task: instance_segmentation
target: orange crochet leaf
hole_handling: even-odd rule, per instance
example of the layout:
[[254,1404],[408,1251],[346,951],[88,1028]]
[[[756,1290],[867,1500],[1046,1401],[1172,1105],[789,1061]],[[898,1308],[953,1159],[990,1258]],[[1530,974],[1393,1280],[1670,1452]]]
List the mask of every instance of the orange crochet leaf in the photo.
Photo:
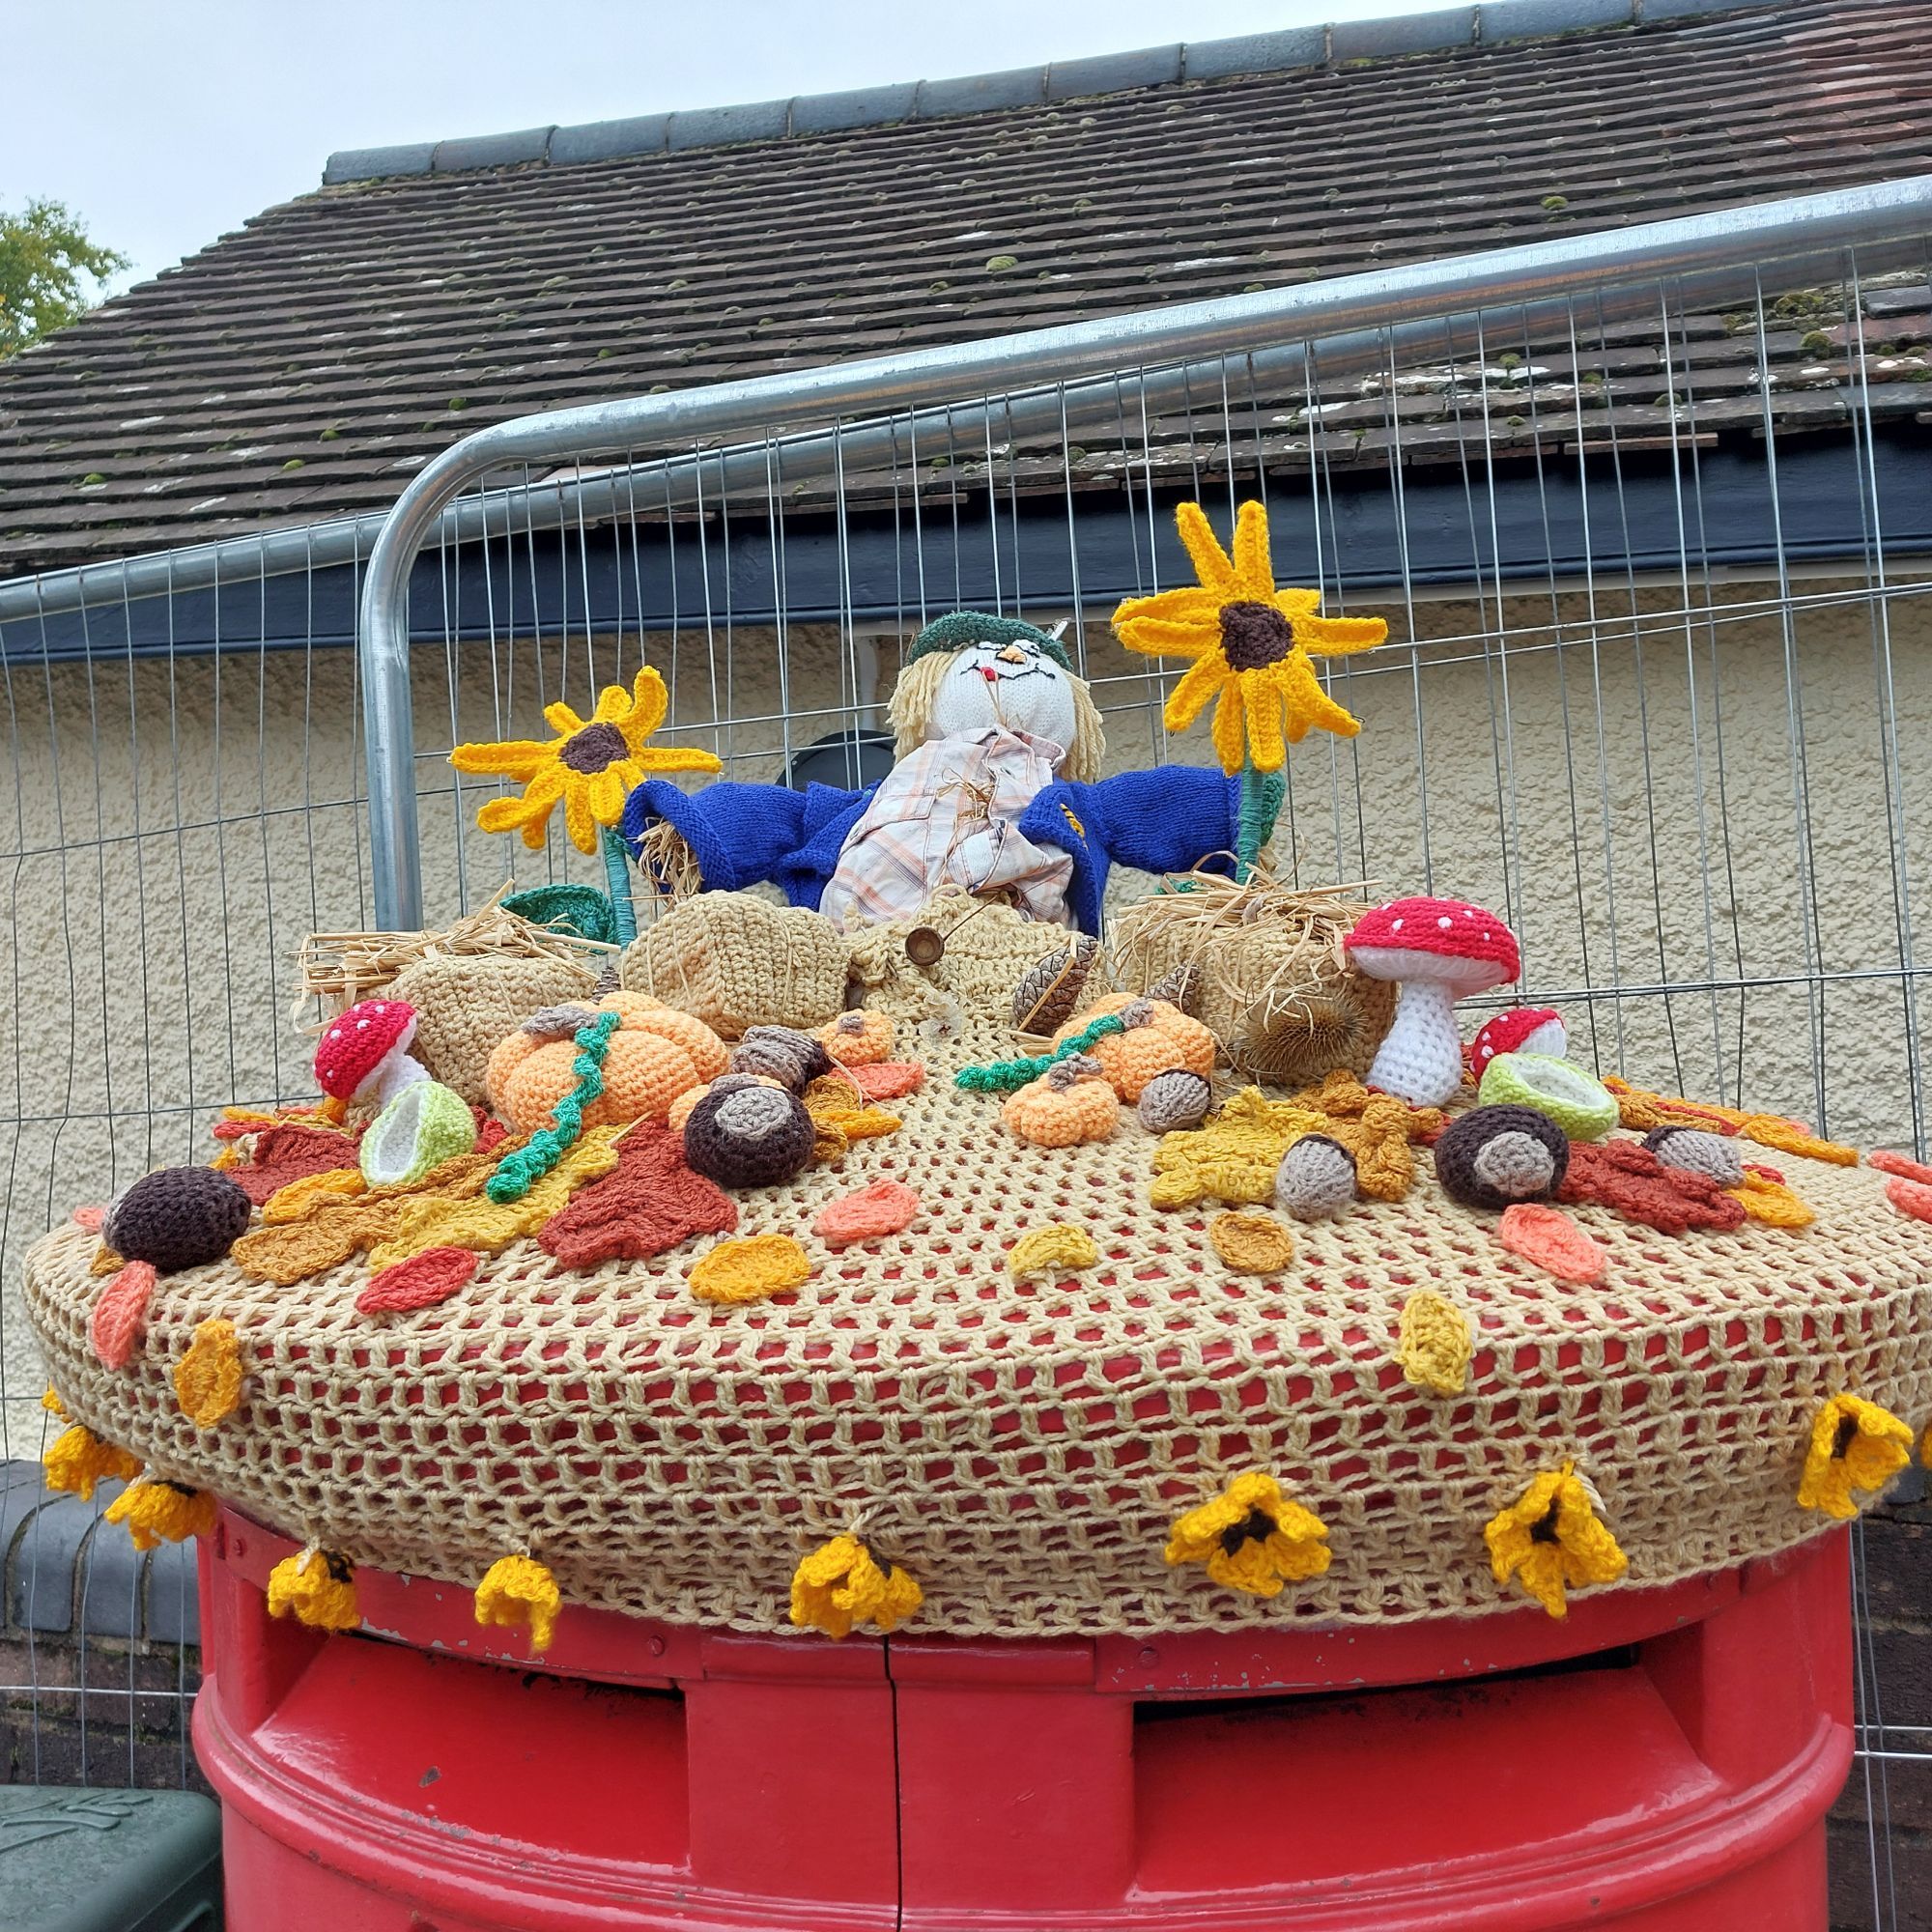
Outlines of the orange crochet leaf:
[[584,1188],[539,1231],[538,1243],[571,1269],[587,1270],[611,1259],[643,1259],[663,1253],[698,1235],[730,1232],[738,1225],[738,1208],[729,1196],[709,1179],[693,1172],[685,1162],[682,1136],[666,1125],[647,1121],[632,1127],[618,1144],[616,1169]]
[[1494,1231],[1501,1245],[1558,1278],[1585,1285],[1602,1279],[1607,1267],[1608,1250],[1558,1208],[1520,1202],[1505,1208]]

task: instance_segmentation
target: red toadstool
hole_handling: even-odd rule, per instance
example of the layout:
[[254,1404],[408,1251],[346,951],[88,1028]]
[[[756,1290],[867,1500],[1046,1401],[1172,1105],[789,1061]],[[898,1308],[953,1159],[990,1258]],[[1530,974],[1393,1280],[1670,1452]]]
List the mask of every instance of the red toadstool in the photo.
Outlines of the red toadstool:
[[316,1048],[315,1074],[320,1087],[330,1098],[347,1103],[372,1100],[384,1108],[406,1087],[430,1077],[426,1068],[407,1055],[416,1030],[417,1014],[412,1005],[397,1000],[371,999],[355,1004],[329,1023]]
[[1520,952],[1514,934],[1496,915],[1470,903],[1429,896],[1395,900],[1365,915],[1342,942],[1355,969],[1370,978],[1400,982],[1400,998],[1394,1021],[1371,1066],[1368,1083],[1417,1107],[1440,1105],[1458,1091],[1463,1070],[1461,1037],[1453,1012],[1455,1000],[1514,980],[1520,970]]
[[1478,1031],[1469,1048],[1469,1068],[1479,1080],[1492,1060],[1504,1054],[1530,1053],[1560,1059],[1567,1055],[1567,1029],[1559,1012],[1552,1009],[1518,1008],[1496,1014]]

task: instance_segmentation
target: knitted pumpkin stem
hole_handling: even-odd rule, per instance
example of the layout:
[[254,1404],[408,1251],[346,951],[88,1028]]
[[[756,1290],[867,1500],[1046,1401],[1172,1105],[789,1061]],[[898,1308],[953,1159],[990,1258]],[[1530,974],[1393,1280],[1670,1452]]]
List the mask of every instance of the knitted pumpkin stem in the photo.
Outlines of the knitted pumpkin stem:
[[1270,841],[1286,792],[1285,779],[1278,773],[1264,773],[1257,768],[1251,754],[1243,759],[1236,847],[1236,884],[1244,884],[1254,875],[1261,852]]
[[628,946],[638,937],[638,931],[630,886],[628,850],[621,835],[611,828],[604,826],[601,830],[601,843],[614,924],[616,943],[621,947]]

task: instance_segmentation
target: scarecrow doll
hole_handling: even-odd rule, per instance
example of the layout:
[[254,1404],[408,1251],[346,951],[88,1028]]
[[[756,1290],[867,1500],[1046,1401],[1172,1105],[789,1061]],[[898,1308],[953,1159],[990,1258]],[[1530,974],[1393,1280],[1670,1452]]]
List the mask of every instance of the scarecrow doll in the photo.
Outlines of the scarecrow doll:
[[803,794],[777,784],[720,782],[692,795],[662,780],[647,780],[630,792],[620,828],[647,867],[664,860],[668,835],[679,841],[706,890],[731,891],[775,882],[792,904],[819,910],[843,929],[912,914],[948,885],[1015,906],[1030,917],[1096,932],[1108,871],[1116,863],[1158,873],[1229,864],[1239,829],[1240,779],[1210,768],[1168,765],[1098,779],[1104,741],[1099,714],[1058,639],[1018,619],[961,611],[939,619],[918,634],[889,706],[896,763],[877,784],[855,792],[813,783]]

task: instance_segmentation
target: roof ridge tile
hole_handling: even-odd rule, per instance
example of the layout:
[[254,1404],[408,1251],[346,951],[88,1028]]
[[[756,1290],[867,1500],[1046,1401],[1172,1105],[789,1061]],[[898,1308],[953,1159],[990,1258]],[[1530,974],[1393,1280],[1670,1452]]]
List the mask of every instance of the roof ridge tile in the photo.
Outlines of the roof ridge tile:
[[1448,9],[1107,53],[988,73],[900,83],[506,133],[339,151],[328,157],[322,176],[325,187],[378,179],[543,162],[551,166],[845,131],[910,121],[953,118],[1179,83],[1399,59],[1416,54],[1674,22],[1696,15],[1752,11],[1773,14],[1801,0],[1482,0]]

